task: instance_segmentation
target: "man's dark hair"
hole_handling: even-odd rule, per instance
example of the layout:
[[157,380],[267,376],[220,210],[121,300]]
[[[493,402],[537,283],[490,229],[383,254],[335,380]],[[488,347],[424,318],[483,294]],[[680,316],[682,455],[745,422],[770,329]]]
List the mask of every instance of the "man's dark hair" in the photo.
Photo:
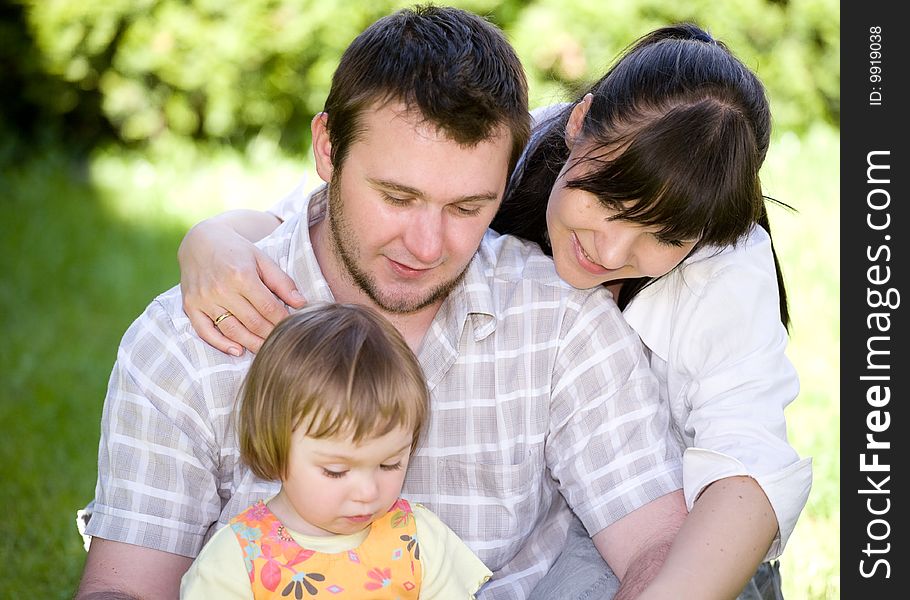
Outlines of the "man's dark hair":
[[526,78],[519,59],[501,31],[485,19],[466,11],[449,7],[418,6],[398,11],[375,22],[354,39],[343,55],[333,77],[325,106],[333,167],[340,169],[350,147],[361,131],[363,110],[397,100],[458,144],[472,146],[493,137],[501,126],[508,128],[512,138],[510,173],[529,138],[530,126]]

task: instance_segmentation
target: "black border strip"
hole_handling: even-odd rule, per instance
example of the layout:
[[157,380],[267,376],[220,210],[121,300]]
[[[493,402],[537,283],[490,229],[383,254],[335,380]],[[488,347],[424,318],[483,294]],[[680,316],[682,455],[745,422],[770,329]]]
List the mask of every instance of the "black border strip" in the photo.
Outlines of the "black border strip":
[[843,598],[906,598],[908,570],[902,539],[906,541],[906,499],[895,488],[907,489],[905,478],[907,415],[909,361],[902,347],[909,343],[903,302],[910,302],[906,284],[910,270],[906,241],[910,233],[907,140],[899,131],[910,129],[910,104],[906,90],[910,61],[907,40],[910,32],[897,13],[902,2],[866,1],[841,1],[841,358],[841,588]]

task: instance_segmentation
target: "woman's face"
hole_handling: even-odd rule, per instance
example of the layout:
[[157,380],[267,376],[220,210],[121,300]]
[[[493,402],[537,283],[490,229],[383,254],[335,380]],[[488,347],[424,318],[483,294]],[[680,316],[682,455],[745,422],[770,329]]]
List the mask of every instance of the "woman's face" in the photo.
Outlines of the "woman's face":
[[584,160],[579,163],[574,149],[550,193],[546,214],[548,232],[556,268],[560,277],[574,287],[582,289],[613,281],[630,278],[662,276],[677,266],[690,252],[698,240],[676,240],[666,239],[658,234],[660,228],[621,220],[609,220],[616,212],[604,206],[595,195],[585,191],[566,187],[565,182],[584,174],[586,167]]

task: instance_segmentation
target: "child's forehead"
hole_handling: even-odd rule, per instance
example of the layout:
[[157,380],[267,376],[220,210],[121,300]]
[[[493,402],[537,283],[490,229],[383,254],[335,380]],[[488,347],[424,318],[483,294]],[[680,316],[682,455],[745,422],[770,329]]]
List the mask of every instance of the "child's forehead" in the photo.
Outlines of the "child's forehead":
[[409,428],[398,427],[387,433],[377,436],[372,436],[356,441],[350,432],[345,432],[335,436],[317,438],[303,434],[298,438],[304,450],[319,458],[326,459],[334,458],[353,461],[360,461],[391,456],[410,449],[413,438],[413,433]]

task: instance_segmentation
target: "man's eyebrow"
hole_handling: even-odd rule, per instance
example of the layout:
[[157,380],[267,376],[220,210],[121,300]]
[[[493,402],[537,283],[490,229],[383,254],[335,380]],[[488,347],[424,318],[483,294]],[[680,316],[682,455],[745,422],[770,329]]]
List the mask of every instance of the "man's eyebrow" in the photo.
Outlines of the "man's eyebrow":
[[[407,196],[418,198],[423,198],[426,196],[418,189],[391,181],[371,178],[366,179],[371,185],[391,191],[394,191]],[[483,193],[463,196],[456,199],[455,202],[493,202],[498,200],[498,195],[494,192]]]

